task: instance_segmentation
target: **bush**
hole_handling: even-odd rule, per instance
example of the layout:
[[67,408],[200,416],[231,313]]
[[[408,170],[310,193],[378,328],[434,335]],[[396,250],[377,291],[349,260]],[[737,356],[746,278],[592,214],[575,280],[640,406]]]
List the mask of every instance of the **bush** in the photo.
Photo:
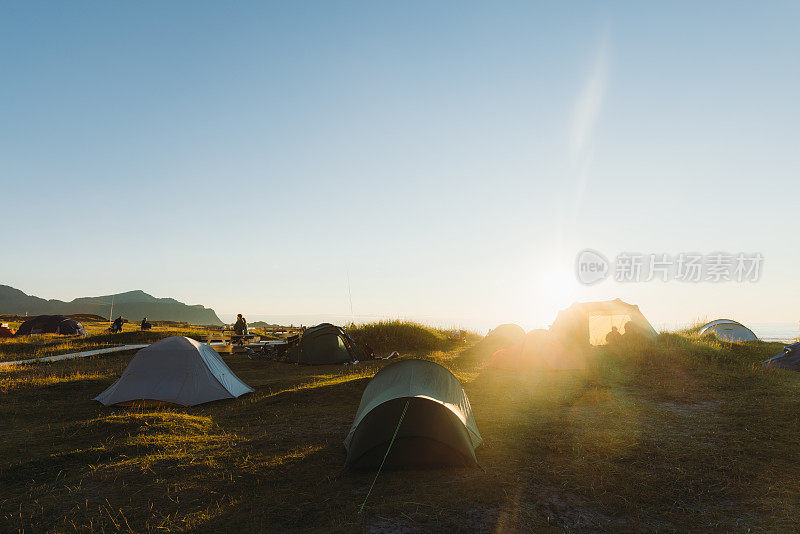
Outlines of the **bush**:
[[449,350],[472,339],[477,335],[468,332],[462,335],[456,330],[448,330],[432,327],[409,321],[392,320],[358,325],[351,325],[346,328],[349,334],[358,342],[367,344],[378,353],[387,353],[392,351],[407,352],[430,352],[440,350]]

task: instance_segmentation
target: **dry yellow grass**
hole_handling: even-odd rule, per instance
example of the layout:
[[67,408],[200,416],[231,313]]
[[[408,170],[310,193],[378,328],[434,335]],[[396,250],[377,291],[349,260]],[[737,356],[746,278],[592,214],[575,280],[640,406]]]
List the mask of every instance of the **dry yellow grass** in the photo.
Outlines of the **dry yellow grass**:
[[84,321],[83,324],[89,335],[85,337],[73,336],[62,336],[54,334],[45,334],[7,338],[0,338],[0,362],[39,358],[121,345],[150,343],[162,338],[174,335],[181,335],[203,340],[208,332],[200,327],[189,326],[185,327],[155,325],[150,331],[141,331],[138,325],[125,324],[122,333],[111,334],[107,332],[109,322],[90,322]]
[[373,474],[345,472],[343,442],[368,379],[384,362],[366,362],[358,366],[306,367],[225,356],[234,371],[256,390],[252,396],[190,408],[104,407],[90,400],[117,378],[132,354],[0,370],[0,531],[179,531],[192,530],[277,531],[448,531],[627,530],[727,531],[800,529],[800,445],[800,375],[756,365],[782,348],[774,343],[729,344],[687,334],[664,334],[655,345],[596,351],[591,373],[541,373],[519,376],[484,368],[481,362],[458,357],[462,348],[423,353],[454,371],[464,385],[486,444],[476,452],[482,468],[382,473],[362,516],[357,513]]

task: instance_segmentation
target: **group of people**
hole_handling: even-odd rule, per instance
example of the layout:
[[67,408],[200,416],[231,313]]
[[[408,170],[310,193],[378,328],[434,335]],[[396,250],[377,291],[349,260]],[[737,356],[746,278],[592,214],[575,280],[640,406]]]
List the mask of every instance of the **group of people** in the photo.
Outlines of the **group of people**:
[[638,326],[633,321],[629,321],[623,325],[624,334],[620,333],[617,327],[613,325],[610,332],[606,336],[605,340],[608,345],[613,345],[636,340],[636,341],[646,339],[641,333]]
[[[246,320],[241,314],[237,314],[237,319],[233,326],[234,334],[241,339],[249,334],[248,326]],[[118,333],[123,331],[123,325],[127,321],[120,316],[112,322],[110,329],[110,333]],[[141,330],[150,330],[153,325],[148,320],[146,316],[141,321],[140,326]]]
[[[123,331],[123,326],[126,321],[120,316],[114,320],[110,328],[110,333],[119,333]],[[152,323],[148,322],[147,317],[144,317],[140,324],[141,330],[150,330],[152,327]]]

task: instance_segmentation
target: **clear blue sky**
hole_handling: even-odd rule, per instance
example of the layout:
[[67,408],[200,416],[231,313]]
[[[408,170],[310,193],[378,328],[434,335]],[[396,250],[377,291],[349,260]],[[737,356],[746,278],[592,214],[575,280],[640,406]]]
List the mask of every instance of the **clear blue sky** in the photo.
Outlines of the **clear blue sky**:
[[[639,304],[653,322],[683,322],[699,316],[731,316],[747,321],[797,321],[799,317],[797,210],[800,163],[800,3],[560,3],[368,2],[191,2],[8,2],[0,7],[0,170],[3,240],[0,281],[38,296],[63,299],[137,289],[215,308],[225,318],[241,310],[250,318],[336,316],[355,315],[409,317],[445,324],[482,327],[509,320],[533,327],[548,322],[573,299],[623,298]],[[574,280],[574,255],[587,246],[613,257],[620,252],[760,252],[765,256],[761,281],[754,284],[602,283],[587,289]]]

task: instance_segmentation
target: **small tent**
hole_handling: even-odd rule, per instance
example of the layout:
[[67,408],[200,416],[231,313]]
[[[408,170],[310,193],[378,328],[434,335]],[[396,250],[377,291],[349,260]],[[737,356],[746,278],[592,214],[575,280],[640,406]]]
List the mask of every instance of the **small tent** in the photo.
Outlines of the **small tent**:
[[10,338],[14,336],[14,332],[11,330],[7,324],[0,324],[0,338]]
[[346,467],[357,469],[378,469],[394,436],[397,432],[384,465],[388,469],[408,469],[447,466],[477,466],[474,450],[482,443],[472,412],[469,401],[460,383],[452,373],[440,365],[426,360],[408,359],[384,367],[369,382],[363,394],[352,426],[344,442],[347,453]]
[[495,351],[488,365],[494,368],[517,371],[546,370],[586,370],[586,362],[582,355],[567,351],[555,337],[552,333],[546,330],[537,329],[529,332],[522,341],[513,346]]
[[525,338],[525,330],[517,324],[502,324],[487,333],[485,340],[493,344],[498,344],[504,347],[510,346],[520,342]]
[[702,327],[699,332],[701,336],[712,332],[718,338],[723,341],[732,342],[757,341],[757,336],[749,329],[740,323],[729,319],[720,319],[708,323]]
[[765,366],[779,367],[800,371],[800,341],[792,344],[785,346],[783,352],[763,362]]
[[521,327],[515,324],[502,324],[488,332],[486,336],[473,346],[463,352],[459,358],[463,361],[472,362],[481,362],[489,360],[496,351],[513,346],[521,342],[525,337],[525,330]]
[[312,365],[338,364],[363,360],[372,357],[370,349],[356,343],[343,328],[327,323],[323,323],[307,329],[300,338],[299,349],[296,353],[296,363]]
[[651,339],[656,337],[657,333],[641,312],[637,306],[626,303],[618,299],[608,301],[576,303],[566,309],[559,312],[550,330],[567,350],[580,350],[591,345],[603,345],[607,343],[606,339],[609,333],[616,329],[624,338],[633,339]]
[[61,315],[41,315],[36,317],[29,319],[22,323],[16,332],[16,336],[36,334],[44,334],[49,333],[63,335],[75,335],[86,336],[87,333],[82,324],[74,319]]
[[217,400],[235,398],[253,391],[233,373],[214,349],[195,340],[180,336],[173,336],[159,341],[138,351],[117,381],[94,399],[105,405],[109,405],[138,400],[150,400],[186,406],[191,406]]

